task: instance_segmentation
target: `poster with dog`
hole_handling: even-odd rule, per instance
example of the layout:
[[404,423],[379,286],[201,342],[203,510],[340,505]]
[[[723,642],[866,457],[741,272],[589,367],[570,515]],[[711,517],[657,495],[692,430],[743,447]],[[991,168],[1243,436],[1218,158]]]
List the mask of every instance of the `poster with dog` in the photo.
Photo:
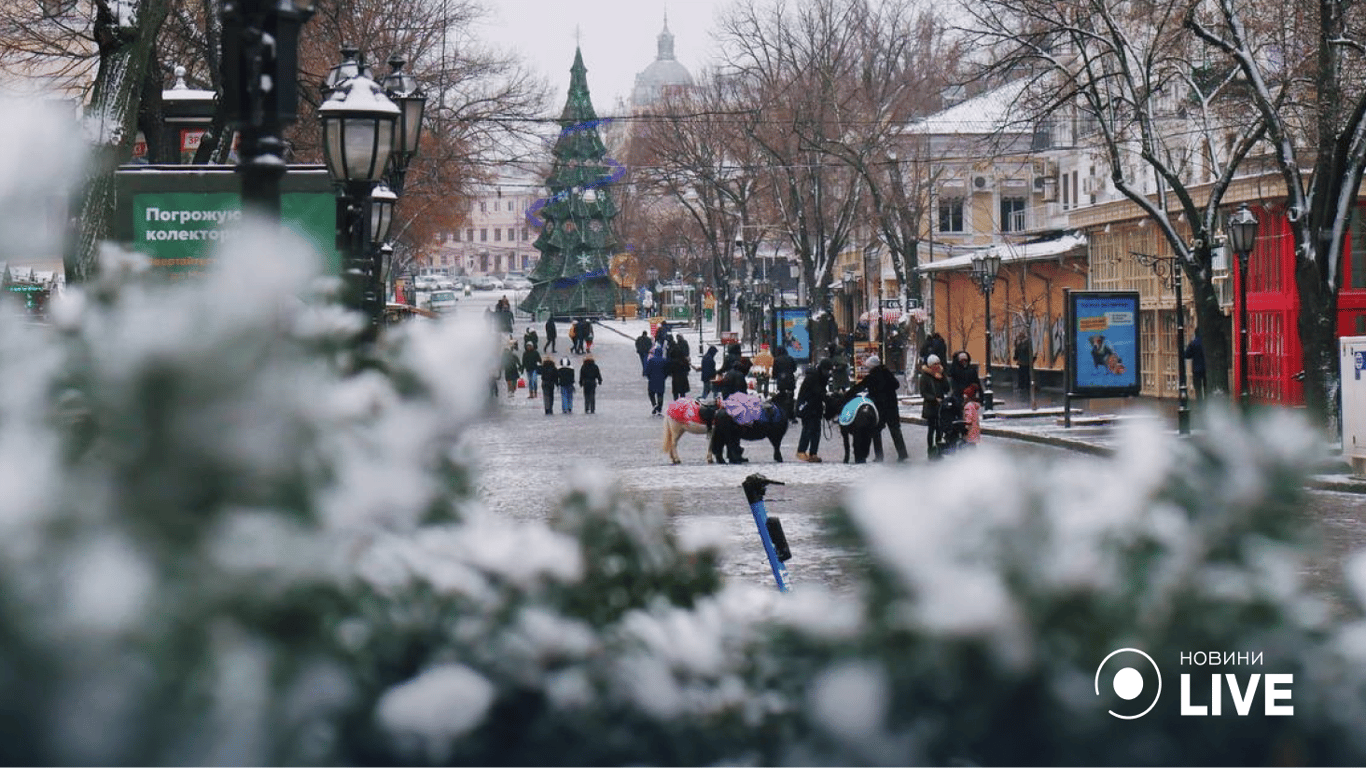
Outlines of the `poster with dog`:
[[1139,294],[1135,292],[1096,292],[1074,291],[1069,293],[1070,329],[1069,347],[1072,351],[1070,382],[1074,393],[1094,397],[1101,397],[1137,394],[1141,385],[1140,370]]

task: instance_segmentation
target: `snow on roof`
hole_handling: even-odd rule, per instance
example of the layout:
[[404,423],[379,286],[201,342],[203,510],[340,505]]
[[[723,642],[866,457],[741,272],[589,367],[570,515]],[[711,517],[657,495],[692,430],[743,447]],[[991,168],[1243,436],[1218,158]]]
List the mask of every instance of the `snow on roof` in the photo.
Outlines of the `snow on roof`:
[[1010,263],[1040,260],[1055,257],[1085,246],[1088,238],[1073,231],[1058,237],[1042,241],[1018,244],[998,244],[941,260],[920,265],[920,271],[950,271],[971,267],[972,257],[995,249],[1000,254],[1002,263]]
[[1011,112],[1027,84],[1027,79],[1020,79],[979,95],[947,109],[908,124],[901,129],[903,134],[992,134],[1005,128],[1020,119]]

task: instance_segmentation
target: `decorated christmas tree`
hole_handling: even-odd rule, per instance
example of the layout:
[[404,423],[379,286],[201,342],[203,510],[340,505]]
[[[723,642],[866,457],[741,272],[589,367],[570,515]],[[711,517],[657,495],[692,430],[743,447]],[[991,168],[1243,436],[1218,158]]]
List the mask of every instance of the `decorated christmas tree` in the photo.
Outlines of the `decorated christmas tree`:
[[618,212],[610,187],[613,169],[597,129],[597,119],[590,97],[581,52],[576,49],[567,101],[559,120],[562,130],[554,146],[552,167],[546,183],[550,195],[538,213],[544,224],[534,246],[542,255],[531,276],[533,287],[519,309],[539,315],[611,315],[617,303],[618,289],[609,274],[610,257],[621,247],[611,225]]

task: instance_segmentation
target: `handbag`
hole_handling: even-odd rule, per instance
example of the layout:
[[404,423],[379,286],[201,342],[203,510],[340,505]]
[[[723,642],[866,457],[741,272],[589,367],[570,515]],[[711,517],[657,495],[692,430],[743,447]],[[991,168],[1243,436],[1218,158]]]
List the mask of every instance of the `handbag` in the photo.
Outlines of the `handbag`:
[[517,388],[526,388],[526,382],[524,378],[519,378],[517,381]]

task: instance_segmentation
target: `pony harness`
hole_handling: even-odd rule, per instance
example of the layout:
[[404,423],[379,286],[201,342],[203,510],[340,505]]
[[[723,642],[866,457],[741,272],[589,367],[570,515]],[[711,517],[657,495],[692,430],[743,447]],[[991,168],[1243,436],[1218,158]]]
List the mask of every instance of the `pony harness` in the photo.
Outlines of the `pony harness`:
[[871,400],[865,396],[861,395],[855,397],[845,404],[838,416],[838,423],[842,426],[847,426],[851,425],[855,418],[859,409],[865,405],[873,409],[874,417],[878,417],[877,409]]

